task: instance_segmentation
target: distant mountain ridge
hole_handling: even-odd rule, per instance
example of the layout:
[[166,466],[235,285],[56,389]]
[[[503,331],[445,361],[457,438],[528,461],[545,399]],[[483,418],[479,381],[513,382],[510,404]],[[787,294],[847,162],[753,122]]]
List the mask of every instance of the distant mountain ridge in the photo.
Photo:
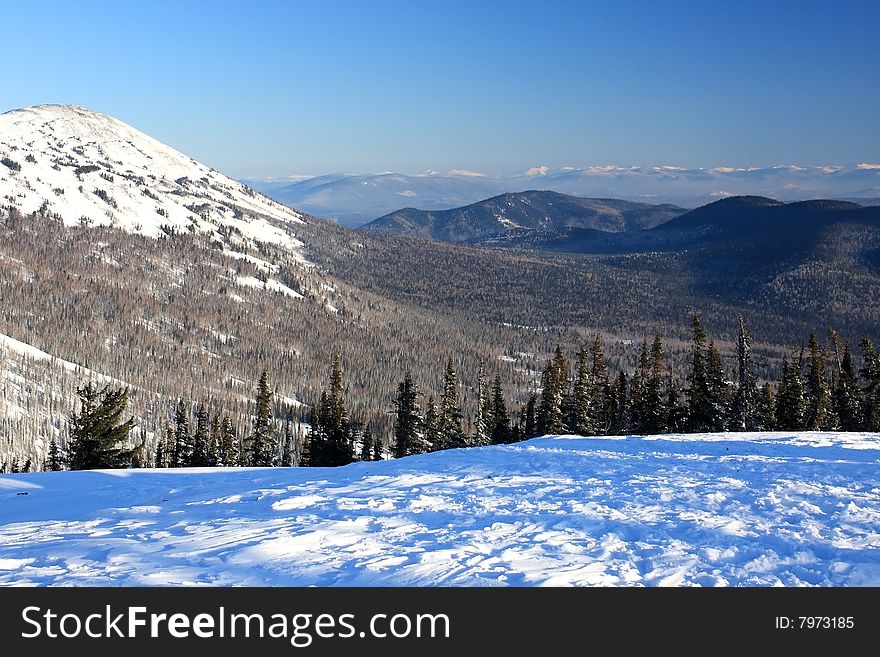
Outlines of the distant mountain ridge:
[[654,227],[684,214],[687,210],[670,204],[654,205],[615,199],[591,199],[565,195],[556,192],[532,190],[518,193],[506,193],[464,207],[447,210],[433,211],[405,208],[379,218],[362,227],[363,230],[377,233],[415,236],[450,242],[475,244],[490,243],[524,246],[530,242],[559,238],[571,231],[596,231],[606,233],[632,232]]

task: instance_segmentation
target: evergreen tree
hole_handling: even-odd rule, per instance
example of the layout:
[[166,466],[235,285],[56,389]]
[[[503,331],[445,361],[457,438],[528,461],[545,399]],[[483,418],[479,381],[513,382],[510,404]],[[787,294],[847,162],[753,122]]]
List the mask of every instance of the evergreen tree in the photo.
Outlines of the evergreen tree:
[[760,431],[772,431],[775,427],[775,410],[776,406],[771,384],[767,381],[760,390],[757,396],[755,405],[753,430]]
[[542,389],[537,418],[537,429],[539,435],[557,435],[566,433],[566,427],[564,415],[565,400],[568,381],[568,367],[560,346],[557,345],[553,359],[549,360],[542,376]]
[[177,406],[175,407],[174,422],[175,427],[174,434],[174,441],[173,454],[171,462],[171,467],[186,467],[191,464],[192,452],[192,443],[189,431],[189,425],[187,408],[183,400],[179,399]]
[[845,431],[858,431],[862,429],[863,412],[852,355],[848,344],[843,345],[838,335],[832,331],[831,336],[835,351],[835,356],[838,370],[836,374],[833,390],[833,408],[838,424],[838,430]]
[[756,379],[752,370],[751,349],[751,340],[749,332],[741,315],[739,321],[739,332],[737,342],[737,387],[732,412],[731,429],[738,431],[751,431],[754,427],[754,413],[755,399],[757,394]]
[[166,427],[164,437],[158,440],[155,457],[155,466],[158,468],[171,468],[173,464],[175,437],[174,429],[170,425]]
[[610,420],[606,413],[609,390],[610,384],[602,347],[601,336],[596,334],[590,353],[591,360],[590,383],[590,408],[592,416],[593,432],[602,435],[607,434],[610,429]]
[[361,446],[360,459],[362,461],[369,461],[373,460],[374,439],[373,438],[373,434],[369,423],[367,423],[364,429]]
[[192,438],[192,444],[193,448],[189,465],[196,467],[206,467],[211,465],[209,457],[209,442],[210,438],[209,427],[209,417],[208,412],[204,404],[200,404],[196,413],[196,430]]
[[863,365],[859,372],[867,384],[863,392],[863,430],[875,432],[880,430],[880,355],[869,338],[862,338],[861,345],[863,356]]
[[107,385],[101,391],[89,383],[77,390],[81,405],[80,412],[71,417],[71,434],[69,446],[71,470],[83,470],[103,468],[126,468],[131,466],[134,449],[122,447],[128,440],[129,433],[134,425],[133,417],[123,421],[128,403],[128,387],[112,389]]
[[778,430],[787,431],[798,431],[804,429],[806,404],[805,404],[803,383],[801,375],[802,352],[800,357],[796,358],[793,354],[791,364],[784,356],[783,363],[782,378],[777,392],[775,424]]
[[435,451],[440,448],[440,441],[438,428],[439,420],[438,410],[435,402],[433,396],[428,400],[423,423],[423,429],[428,451]]
[[327,403],[327,396],[326,391],[323,391],[321,397],[320,404],[312,406],[310,412],[310,431],[308,435],[308,439],[303,448],[302,461],[304,465],[314,467],[323,465],[324,443],[324,432],[321,422],[321,414],[319,409],[325,407]]
[[650,351],[649,367],[643,367],[645,379],[642,388],[640,423],[639,431],[646,434],[653,435],[665,433],[667,426],[667,411],[663,397],[663,381],[664,359],[662,344],[659,336],[655,334]]
[[493,444],[506,444],[512,442],[510,420],[506,406],[500,376],[496,375],[494,380],[492,392],[492,411],[493,423],[491,440]]
[[811,332],[809,340],[809,368],[806,391],[806,414],[805,423],[806,429],[814,431],[826,429],[829,425],[831,407],[831,392],[826,381],[827,355],[824,347],[819,344],[815,332]]
[[672,433],[682,433],[686,431],[688,418],[687,406],[685,405],[683,396],[673,376],[670,368],[667,375],[667,396],[666,409],[667,413],[666,420],[667,430]]
[[725,431],[731,413],[729,387],[724,374],[720,353],[712,339],[707,350],[706,365],[707,382],[709,409],[709,431]]
[[220,435],[218,455],[219,464],[225,467],[233,467],[239,464],[241,457],[241,449],[236,438],[235,430],[229,415],[224,415],[220,425]]
[[377,435],[373,441],[373,450],[372,461],[379,461],[384,460],[384,451],[382,442],[381,438]]
[[447,449],[465,447],[467,443],[461,426],[462,412],[458,397],[458,379],[451,356],[448,360],[444,378],[443,392],[440,399],[438,426],[437,432],[440,449]]
[[610,435],[621,435],[627,433],[629,425],[628,380],[626,374],[621,371],[617,379],[611,388],[608,398],[610,400],[609,407],[609,416],[611,420],[609,431]]
[[525,416],[523,424],[523,438],[528,439],[533,438],[539,435],[537,425],[537,419],[536,412],[538,396],[532,391],[529,396],[525,409]]
[[631,430],[641,433],[649,433],[644,429],[645,421],[645,396],[650,366],[648,352],[647,341],[643,341],[639,353],[636,370],[630,383],[630,411],[629,422]]
[[[491,401],[486,389],[484,369],[484,361],[481,360],[479,364],[477,384],[478,397],[477,402],[475,424],[475,432],[474,445],[486,445],[490,443],[492,430],[491,423]],[[430,439],[429,437],[429,443],[433,444]]]
[[331,366],[330,381],[330,390],[322,393],[320,406],[318,412],[320,431],[315,432],[313,426],[313,439],[310,447],[312,464],[331,467],[345,465],[353,461],[354,457],[351,435],[351,427],[345,402],[343,375],[339,357],[334,355]]
[[50,441],[46,464],[46,469],[49,471],[60,471],[63,469],[64,459],[62,452],[54,435],[53,436]]
[[[417,402],[418,392],[417,387],[413,380],[411,373],[407,372],[403,381],[399,384],[397,396],[394,402],[395,410],[395,432],[394,455],[399,458],[414,454],[424,453],[426,447],[422,435],[421,419]],[[441,445],[438,449],[446,448]]]
[[688,377],[689,386],[686,391],[688,402],[688,432],[703,432],[712,430],[713,424],[713,416],[710,398],[706,360],[706,343],[707,337],[703,329],[699,315],[694,314],[692,324],[694,334],[691,359],[691,371]]
[[215,414],[211,419],[210,433],[208,456],[208,460],[211,466],[222,466],[224,465],[221,453],[221,427],[219,414]]
[[280,467],[291,467],[294,465],[293,460],[293,438],[291,430],[291,421],[289,416],[285,422],[284,434],[282,441],[282,446],[280,462]]
[[591,385],[589,362],[589,351],[585,348],[581,348],[578,353],[576,368],[576,377],[573,394],[574,410],[574,416],[571,421],[571,427],[575,434],[585,436],[593,435],[596,431],[592,404],[593,400]]
[[268,372],[264,369],[258,382],[255,403],[255,410],[250,438],[250,451],[249,458],[251,467],[270,467],[274,465],[276,446],[272,413],[273,395],[268,382]]

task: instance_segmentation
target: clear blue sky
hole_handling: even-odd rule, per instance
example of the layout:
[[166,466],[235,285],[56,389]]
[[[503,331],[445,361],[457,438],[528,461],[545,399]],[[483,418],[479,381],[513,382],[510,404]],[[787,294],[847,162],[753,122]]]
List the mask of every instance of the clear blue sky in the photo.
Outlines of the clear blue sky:
[[230,2],[189,0],[0,2],[4,51],[0,87],[0,111],[45,102],[76,103],[114,116],[235,177],[395,170],[410,173],[458,168],[508,174],[536,165],[594,165],[761,166],[779,164],[821,165],[880,161],[880,11],[879,1],[591,2],[312,0]]

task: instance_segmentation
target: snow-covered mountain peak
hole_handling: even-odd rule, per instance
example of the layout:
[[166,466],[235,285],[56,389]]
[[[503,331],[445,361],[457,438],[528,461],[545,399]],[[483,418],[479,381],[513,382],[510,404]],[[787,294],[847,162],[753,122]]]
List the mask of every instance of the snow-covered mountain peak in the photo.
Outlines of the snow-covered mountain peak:
[[113,225],[128,231],[154,237],[172,231],[195,231],[217,234],[218,239],[271,242],[299,252],[303,244],[294,236],[295,226],[302,223],[301,215],[114,118],[74,105],[39,105],[0,114],[0,206],[14,206],[24,213],[39,211],[49,216],[56,215],[67,224]]

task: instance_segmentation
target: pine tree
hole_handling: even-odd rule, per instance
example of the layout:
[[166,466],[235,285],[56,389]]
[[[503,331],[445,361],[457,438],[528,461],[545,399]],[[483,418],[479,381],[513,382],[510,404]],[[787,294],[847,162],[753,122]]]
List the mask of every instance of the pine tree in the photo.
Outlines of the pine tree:
[[170,425],[166,427],[164,437],[158,440],[155,457],[155,467],[160,468],[167,468],[172,467],[174,451],[174,430]]
[[492,396],[492,409],[493,425],[491,438],[492,444],[506,444],[512,442],[510,419],[507,410],[502,387],[500,375],[496,375],[493,383]]
[[537,427],[537,419],[536,412],[538,396],[533,392],[529,396],[525,409],[525,416],[523,424],[523,435],[524,439],[528,439],[533,438],[539,435]]
[[700,316],[694,314],[692,324],[694,334],[691,361],[691,371],[688,377],[689,386],[686,391],[688,402],[688,431],[693,432],[703,432],[712,430],[713,424],[713,416],[710,399],[706,360],[706,343],[707,337],[702,327]]
[[208,459],[211,466],[219,467],[224,465],[221,445],[222,441],[221,432],[221,427],[219,414],[215,414],[211,419]]
[[645,400],[647,383],[649,376],[650,364],[647,341],[643,341],[640,348],[636,370],[630,383],[630,427],[633,431],[641,433],[649,433],[645,428]]
[[343,375],[339,356],[334,356],[331,366],[329,391],[323,391],[317,414],[318,423],[313,422],[312,440],[310,447],[310,459],[312,465],[331,467],[349,464],[354,460],[354,448],[351,433],[351,425],[346,407]]
[[210,436],[209,431],[209,417],[208,412],[204,404],[200,404],[196,413],[196,429],[192,439],[192,445],[193,447],[189,465],[196,467],[206,467],[211,465],[208,453]]
[[264,369],[257,384],[257,393],[255,401],[255,410],[250,438],[250,451],[249,458],[251,467],[270,467],[274,465],[276,446],[272,416],[273,395],[268,382],[268,372]]
[[[424,453],[426,447],[422,435],[421,419],[417,403],[418,393],[417,387],[413,380],[411,373],[407,372],[403,381],[399,384],[397,397],[394,402],[395,408],[395,432],[394,455],[399,458],[414,454]],[[437,449],[444,449],[443,445]]]
[[189,425],[187,408],[183,400],[179,399],[178,403],[175,409],[174,420],[175,429],[174,432],[174,444],[171,462],[171,467],[186,467],[191,464],[192,454],[192,446],[191,437],[189,431]]
[[751,349],[751,338],[743,318],[739,316],[739,332],[737,342],[737,387],[732,412],[731,428],[737,431],[750,431],[754,429],[754,413],[755,399],[757,394],[756,379],[752,370]]
[[441,449],[448,449],[466,447],[467,443],[461,426],[462,414],[458,396],[458,379],[451,356],[448,360],[444,378],[443,392],[440,399],[438,426],[438,441]]
[[320,409],[327,405],[327,396],[326,391],[323,391],[321,397],[320,404],[312,406],[310,412],[310,430],[307,441],[304,445],[302,459],[304,465],[314,467],[323,465],[324,443],[324,431],[321,422],[321,414]]
[[50,441],[46,464],[46,469],[49,471],[60,471],[63,469],[64,459],[62,452],[54,435],[53,436]]
[[107,385],[101,391],[89,383],[77,390],[81,404],[80,413],[74,413],[71,419],[71,433],[69,446],[70,458],[69,465],[71,470],[83,470],[103,468],[126,468],[131,466],[133,449],[122,447],[128,440],[129,433],[134,425],[133,417],[123,421],[122,417],[126,413],[128,402],[128,387],[112,389]]

